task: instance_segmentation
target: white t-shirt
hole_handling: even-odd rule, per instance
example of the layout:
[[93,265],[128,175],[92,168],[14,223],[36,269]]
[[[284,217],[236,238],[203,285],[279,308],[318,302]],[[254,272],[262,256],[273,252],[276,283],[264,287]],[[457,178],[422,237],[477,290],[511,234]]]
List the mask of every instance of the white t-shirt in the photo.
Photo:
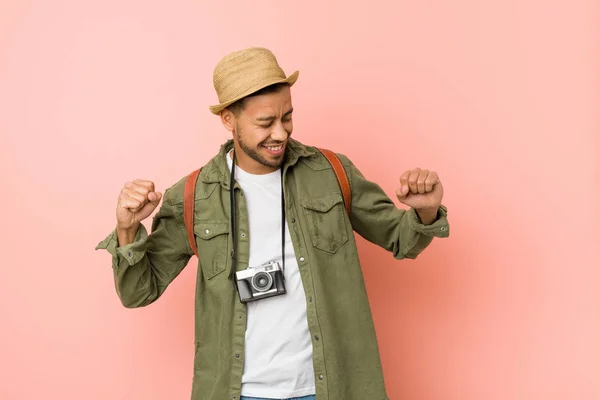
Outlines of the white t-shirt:
[[[247,322],[244,367],[241,395],[251,397],[290,398],[315,394],[314,372],[312,358],[312,343],[306,315],[306,298],[289,231],[286,223],[285,238],[285,280],[286,294],[247,303]],[[236,166],[235,177],[244,192],[249,218],[249,230],[248,235],[250,247],[249,267],[257,267],[269,261],[277,261],[281,264],[282,247],[281,176],[280,170],[264,175],[255,175],[247,173]],[[226,157],[230,171],[232,164],[231,153]]]

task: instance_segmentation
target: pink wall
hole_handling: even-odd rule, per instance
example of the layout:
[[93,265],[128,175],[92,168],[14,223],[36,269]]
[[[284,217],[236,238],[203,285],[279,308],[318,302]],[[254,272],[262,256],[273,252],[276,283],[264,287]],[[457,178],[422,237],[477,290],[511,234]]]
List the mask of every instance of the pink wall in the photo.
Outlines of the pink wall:
[[124,310],[114,292],[108,254],[92,250],[114,226],[116,197],[124,181],[136,178],[153,179],[161,190],[208,160],[228,136],[206,106],[217,101],[212,86],[213,65],[227,52],[254,45],[272,48],[286,71],[301,70],[294,92],[295,138],[347,154],[393,197],[400,172],[418,165],[437,170],[444,183],[452,228],[449,240],[438,240],[416,261],[396,262],[381,249],[359,242],[391,398],[423,400],[474,399],[600,399],[600,299],[598,153],[598,7],[595,1],[367,1],[237,1],[233,2],[16,0],[0,4],[0,132],[2,199],[0,322],[0,399],[189,399],[192,374],[194,263],[190,263],[160,301],[145,309]]

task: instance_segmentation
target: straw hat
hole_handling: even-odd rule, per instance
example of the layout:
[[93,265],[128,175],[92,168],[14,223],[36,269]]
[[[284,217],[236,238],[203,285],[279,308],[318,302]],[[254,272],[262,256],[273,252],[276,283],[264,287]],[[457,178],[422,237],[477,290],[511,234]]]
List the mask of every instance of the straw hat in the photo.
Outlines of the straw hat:
[[212,113],[218,114],[224,109],[235,102],[259,90],[271,85],[279,83],[287,83],[291,86],[297,81],[299,70],[287,77],[279,65],[273,53],[268,49],[257,47],[253,47],[228,54],[222,58],[214,69],[213,82],[220,104],[208,107]]

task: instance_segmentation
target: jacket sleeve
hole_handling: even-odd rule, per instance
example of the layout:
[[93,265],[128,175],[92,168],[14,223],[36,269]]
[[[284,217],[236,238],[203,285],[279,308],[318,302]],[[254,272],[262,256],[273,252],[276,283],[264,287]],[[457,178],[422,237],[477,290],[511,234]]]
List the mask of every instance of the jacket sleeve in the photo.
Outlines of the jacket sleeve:
[[339,154],[338,155],[347,172],[352,194],[352,203],[350,221],[355,232],[365,239],[391,252],[396,259],[401,259],[405,258],[414,259],[431,243],[434,237],[444,238],[449,236],[449,224],[447,218],[447,208],[442,204],[438,210],[437,218],[431,225],[423,225],[414,209],[405,210],[397,208],[396,206],[379,185],[365,178],[356,166],[345,155]]
[[188,241],[183,220],[183,206],[181,201],[177,201],[173,188],[169,188],[165,192],[162,204],[152,221],[151,232],[148,236],[145,226],[141,223],[136,235],[134,242],[124,246],[119,246],[115,228],[104,240],[97,245],[96,250],[105,248],[112,256],[112,266],[116,291],[123,305],[128,308],[142,307],[150,304],[157,300],[165,291],[169,284],[174,280],[187,264],[193,253]]

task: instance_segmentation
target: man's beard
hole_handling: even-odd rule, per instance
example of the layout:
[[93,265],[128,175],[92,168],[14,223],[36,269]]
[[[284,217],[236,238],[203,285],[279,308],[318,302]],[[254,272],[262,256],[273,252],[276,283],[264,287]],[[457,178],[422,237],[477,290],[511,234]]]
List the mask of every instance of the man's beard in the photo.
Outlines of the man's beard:
[[[246,143],[242,137],[242,132],[240,126],[236,125],[235,133],[237,137],[239,146],[245,154],[262,165],[266,166],[270,168],[279,168],[283,163],[285,157],[283,156],[279,158],[274,161],[270,161],[265,158],[258,153],[257,149],[251,147]],[[262,147],[262,143],[258,145]],[[279,142],[274,145],[280,144]]]

